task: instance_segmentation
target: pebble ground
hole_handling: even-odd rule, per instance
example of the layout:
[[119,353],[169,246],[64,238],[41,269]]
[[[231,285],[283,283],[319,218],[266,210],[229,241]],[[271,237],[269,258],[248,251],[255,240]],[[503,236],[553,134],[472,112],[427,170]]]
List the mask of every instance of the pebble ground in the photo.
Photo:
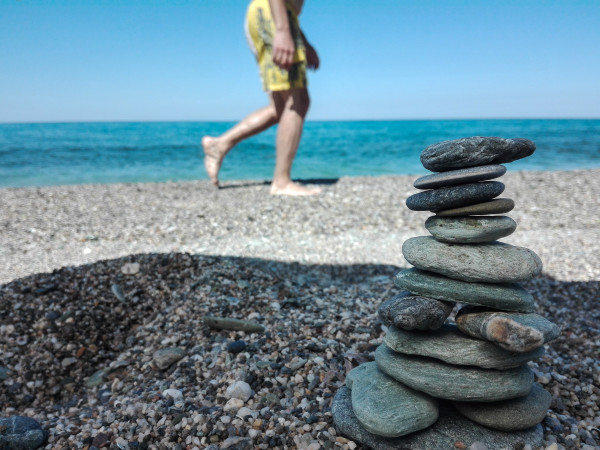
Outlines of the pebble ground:
[[[87,448],[217,449],[222,448],[361,448],[334,432],[330,409],[332,398],[350,368],[370,360],[385,331],[377,318],[376,307],[397,293],[392,276],[406,264],[399,251],[405,238],[427,233],[422,224],[429,214],[411,212],[403,205],[415,177],[345,178],[325,184],[325,194],[310,198],[269,197],[266,183],[233,182],[216,192],[206,182],[9,189],[0,190],[3,217],[0,223],[1,280],[0,291],[0,416],[25,415],[39,420],[50,433],[46,449]],[[503,241],[532,248],[545,264],[544,274],[524,285],[535,297],[539,313],[562,326],[563,332],[540,361],[531,364],[537,379],[554,397],[544,425],[546,448],[600,448],[600,313],[598,309],[600,285],[598,201],[600,171],[509,173],[503,196],[515,199],[517,206],[510,215],[518,222],[516,233]],[[253,320],[265,325],[265,331],[253,333],[209,329],[201,319],[207,315]],[[156,351],[175,347],[185,350],[185,355],[164,369],[157,368]],[[237,381],[247,382],[252,395],[244,400],[230,398],[227,389]],[[102,375],[93,387],[89,378],[100,370]]]

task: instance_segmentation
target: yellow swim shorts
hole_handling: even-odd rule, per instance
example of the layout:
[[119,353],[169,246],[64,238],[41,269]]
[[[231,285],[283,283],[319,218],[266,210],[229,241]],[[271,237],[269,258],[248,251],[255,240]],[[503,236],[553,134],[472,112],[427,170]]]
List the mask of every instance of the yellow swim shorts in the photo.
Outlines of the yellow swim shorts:
[[290,70],[283,70],[272,62],[272,48],[275,31],[275,24],[272,18],[268,0],[252,0],[247,11],[245,31],[249,46],[257,59],[264,91],[279,91],[297,88],[303,88],[307,86],[306,69],[306,50],[301,35],[298,19],[296,14],[290,5],[286,2],[289,23],[292,36],[295,42],[295,50],[293,64]]

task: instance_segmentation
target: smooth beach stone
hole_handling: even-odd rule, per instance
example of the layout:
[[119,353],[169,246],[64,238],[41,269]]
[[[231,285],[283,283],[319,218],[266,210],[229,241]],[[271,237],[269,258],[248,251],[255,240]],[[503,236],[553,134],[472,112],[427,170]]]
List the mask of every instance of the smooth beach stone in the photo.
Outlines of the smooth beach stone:
[[462,414],[469,419],[475,422],[488,427],[504,431],[523,430],[534,426],[541,423],[546,415],[552,400],[552,395],[544,389],[539,384],[535,383],[527,396],[498,402],[454,402],[455,408]]
[[456,186],[444,187],[414,194],[407,198],[406,204],[409,209],[417,211],[435,211],[448,209],[480,203],[494,198],[501,194],[506,187],[503,183],[495,181],[486,181],[482,182],[464,184]]
[[344,386],[337,390],[332,405],[332,417],[338,433],[375,450],[390,450],[409,449],[416,450],[455,449],[457,441],[465,444],[465,448],[469,448],[476,442],[482,443],[489,449],[506,449],[523,448],[526,444],[534,448],[539,448],[543,443],[543,429],[540,425],[521,431],[506,432],[494,430],[478,424],[466,418],[451,408],[441,406],[439,419],[431,426],[425,429],[402,437],[390,438],[381,437],[369,432],[363,427],[354,414],[350,389]]
[[420,236],[407,239],[402,245],[402,252],[407,261],[419,269],[425,270],[444,275],[450,278],[470,282],[505,283],[530,280],[539,274],[542,269],[542,263],[539,257],[531,250],[526,248],[498,242],[471,245],[451,244],[441,242],[430,236]]
[[449,243],[487,243],[507,236],[511,234],[515,231],[517,224],[514,220],[507,216],[471,217],[465,217],[447,218],[436,216],[430,216],[425,223],[425,227],[433,236],[438,241]]
[[394,280],[396,286],[416,294],[441,300],[489,307],[502,310],[528,313],[534,311],[535,307],[532,295],[517,284],[470,283],[457,280],[433,273],[412,268],[401,271],[397,274]]
[[441,327],[452,311],[455,305],[455,302],[446,302],[426,297],[414,295],[408,291],[404,291],[385,302],[378,309],[378,313],[379,317],[385,326],[389,326],[393,325],[399,328],[410,330],[432,330]]
[[157,350],[153,354],[153,361],[156,367],[161,370],[167,369],[169,366],[185,357],[187,353],[184,349],[177,347],[170,347]]
[[494,311],[479,307],[464,307],[458,312],[455,320],[458,327],[462,332],[478,339],[484,339],[512,352],[526,352],[536,349],[557,338],[560,334],[560,329],[556,324],[537,314],[525,314]]
[[440,329],[426,332],[422,331],[412,331],[402,330],[394,327],[390,327],[384,338],[384,343],[393,351],[405,354],[434,358],[455,365],[467,365],[490,369],[506,369],[520,366],[532,360],[540,358],[545,352],[543,346],[528,353],[516,353],[505,350],[490,342],[470,337],[460,332],[454,324],[446,324]]
[[499,165],[488,165],[484,166],[473,167],[428,175],[419,178],[414,182],[413,187],[420,189],[434,189],[442,187],[453,186],[461,184],[483,181],[500,177],[506,173],[506,167]]
[[437,400],[421,392],[415,391],[391,378],[379,370],[376,363],[372,362],[355,367],[350,373],[353,373],[351,385],[352,393],[352,408],[357,418],[367,431],[385,437],[399,437],[426,428],[435,422],[438,417],[438,404]]
[[23,416],[11,416],[7,418],[0,418],[0,449],[36,449],[41,447],[47,438],[47,434],[42,428],[41,424],[35,420],[31,418]]
[[436,215],[442,217],[473,216],[481,215],[502,214],[509,212],[514,209],[514,202],[512,199],[504,198],[498,198],[490,201],[462,207],[436,211]]
[[420,154],[420,160],[425,168],[434,172],[443,172],[451,170],[491,164],[499,164],[511,162],[529,156],[534,153],[536,146],[531,140],[519,138],[511,139],[506,139],[498,137],[486,137],[477,136],[464,138],[437,143],[429,146]]
[[424,392],[434,397],[459,401],[496,401],[519,397],[527,395],[531,388],[533,381],[533,371],[526,365],[504,370],[486,369],[469,366],[453,365],[431,358],[407,355],[393,351],[383,343],[377,349],[375,353],[375,360],[380,370],[400,382],[416,390]]

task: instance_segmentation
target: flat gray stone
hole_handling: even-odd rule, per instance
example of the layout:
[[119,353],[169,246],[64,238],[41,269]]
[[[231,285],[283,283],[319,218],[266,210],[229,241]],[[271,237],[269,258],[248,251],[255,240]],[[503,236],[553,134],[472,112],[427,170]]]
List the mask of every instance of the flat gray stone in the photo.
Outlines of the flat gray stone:
[[375,359],[379,368],[388,375],[413,389],[424,392],[434,397],[459,401],[496,401],[519,397],[527,395],[531,388],[533,381],[533,373],[527,365],[504,370],[486,369],[469,366],[461,366],[448,364],[436,359],[402,354],[394,351],[382,343],[375,352]]
[[394,279],[394,284],[401,289],[405,289],[415,294],[449,302],[466,303],[472,305],[485,306],[505,311],[526,312],[533,312],[535,308],[532,295],[516,283],[497,284],[481,283],[469,283],[442,276],[432,272],[413,268],[400,271]]
[[457,442],[465,443],[465,449],[477,442],[483,443],[490,449],[505,449],[522,448],[526,445],[536,448],[542,447],[543,441],[543,429],[541,425],[523,431],[505,432],[495,430],[482,426],[463,417],[453,409],[445,407],[440,408],[440,416],[437,422],[428,428],[403,437],[391,438],[385,438],[373,434],[364,429],[353,412],[350,390],[345,386],[337,390],[332,406],[332,414],[335,425],[339,433],[357,442],[376,450],[400,450],[404,449],[421,450],[439,450],[454,449]]
[[436,215],[442,217],[473,216],[481,215],[502,214],[509,212],[514,208],[514,203],[513,199],[501,198],[490,200],[490,201],[462,207],[436,211]]
[[378,309],[378,315],[384,325],[389,326],[393,325],[399,328],[409,330],[433,330],[441,327],[452,311],[455,305],[455,302],[446,302],[426,297],[414,295],[407,291],[404,291],[385,302]]
[[477,136],[441,142],[429,146],[421,153],[420,160],[425,168],[434,172],[443,172],[452,170],[484,165],[508,163],[528,156],[534,153],[536,146],[531,140],[519,138],[511,139],[506,139],[498,137],[486,137]]
[[401,289],[405,289],[415,294],[442,300],[490,307],[501,310],[529,313],[534,311],[535,307],[532,295],[520,286],[516,284],[505,284],[471,283],[456,280],[437,274],[412,268],[399,272],[394,279],[395,285]]
[[452,186],[497,178],[506,173],[506,167],[499,165],[488,165],[484,166],[472,167],[428,175],[419,178],[414,182],[413,187],[420,189],[434,189],[442,187]]
[[457,313],[456,324],[462,332],[478,339],[484,339],[512,352],[526,352],[534,350],[555,339],[560,335],[560,328],[554,323],[537,314],[526,314],[495,311],[479,307],[464,307]]
[[506,216],[484,216],[480,217],[474,216],[447,218],[448,217],[430,216],[425,223],[425,228],[439,241],[449,243],[463,243],[467,244],[491,242],[511,234],[515,231],[517,224],[514,220]]
[[504,431],[511,431],[528,429],[542,422],[551,404],[552,399],[552,395],[544,389],[539,384],[535,383],[527,396],[498,402],[454,402],[455,408],[462,414],[469,419],[475,422],[488,427]]
[[184,349],[177,347],[170,347],[166,348],[160,349],[153,353],[153,361],[156,367],[161,370],[167,369],[169,366],[185,357],[187,353]]
[[347,384],[352,390],[352,407],[357,418],[366,430],[377,435],[387,437],[399,437],[426,428],[434,423],[438,417],[438,400],[420,392],[415,391],[391,378],[379,370],[376,363],[372,362],[355,367],[348,375],[351,379],[351,383]]
[[403,244],[402,249],[403,254],[407,261],[419,269],[425,270],[444,275],[450,278],[470,282],[505,283],[530,280],[539,274],[542,269],[542,263],[539,257],[531,250],[526,248],[498,242],[471,245],[451,244],[441,242],[430,236],[420,236],[407,239]]
[[390,327],[384,338],[384,343],[395,352],[432,358],[443,361],[449,364],[474,366],[489,369],[505,369],[517,367],[539,358],[544,354],[544,348],[541,347],[526,353],[516,353],[505,350],[488,341],[473,338],[464,334],[453,324],[446,324],[442,328],[432,331],[412,331],[402,330],[395,327]]
[[480,203],[495,198],[503,192],[505,187],[503,183],[495,181],[486,181],[482,182],[464,184],[456,186],[444,187],[414,194],[407,198],[406,204],[409,209],[417,211],[437,211]]

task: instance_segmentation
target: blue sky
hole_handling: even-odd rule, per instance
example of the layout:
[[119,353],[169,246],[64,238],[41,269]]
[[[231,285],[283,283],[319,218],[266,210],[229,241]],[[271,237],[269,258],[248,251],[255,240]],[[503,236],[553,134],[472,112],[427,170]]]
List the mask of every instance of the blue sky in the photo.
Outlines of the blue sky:
[[[302,28],[321,56],[322,68],[309,76],[312,104],[308,119],[539,118],[600,118],[600,0],[501,0],[376,0],[369,2],[354,0],[307,0],[301,19]],[[237,120],[266,102],[254,60],[247,47],[243,31],[246,0],[0,0],[0,122],[83,121]]]

